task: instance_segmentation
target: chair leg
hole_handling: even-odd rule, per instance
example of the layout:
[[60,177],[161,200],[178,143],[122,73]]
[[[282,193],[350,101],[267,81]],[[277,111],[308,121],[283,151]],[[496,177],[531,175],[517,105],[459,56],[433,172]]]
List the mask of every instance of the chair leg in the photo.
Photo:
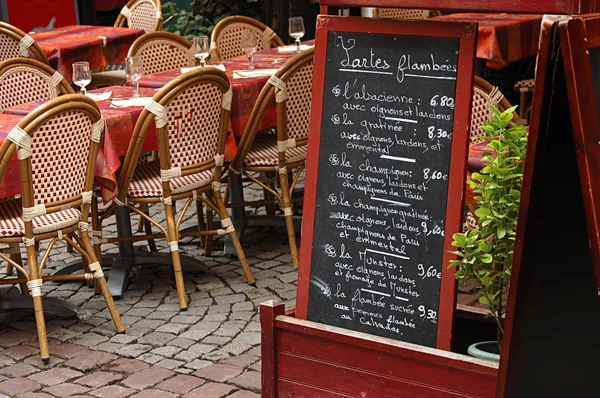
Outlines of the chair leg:
[[[141,232],[141,226],[143,225],[144,229],[147,234],[152,234],[152,224],[147,220],[141,217],[138,223],[138,232]],[[158,250],[155,243],[153,239],[148,239],[148,245],[151,252],[157,252]],[[149,207],[147,203],[140,203],[140,210],[144,212],[144,213],[148,215],[150,214]]]
[[[13,261],[18,264],[22,266],[23,264],[19,244],[10,244],[10,256]],[[28,296],[29,294],[29,290],[27,287],[26,283],[21,283],[19,284],[22,294]],[[12,264],[8,263],[7,268],[7,274],[11,275],[13,272],[13,268]],[[25,276],[21,271],[17,271],[19,278],[24,278]],[[10,267],[10,273],[9,272],[9,265]]]
[[293,221],[293,212],[291,206],[291,195],[289,187],[288,177],[287,173],[279,173],[282,202],[282,209],[284,212],[285,217],[291,256],[292,264],[294,268],[298,268],[298,252],[296,243],[295,232]]
[[[99,287],[100,291],[102,294],[116,329],[117,333],[123,333],[125,329],[111,293],[100,267],[100,272],[95,272],[93,271],[95,283],[94,288]],[[83,248],[89,256],[92,264],[99,263],[99,261],[95,253],[95,249],[92,245],[86,233],[81,239],[83,244]]]
[[[201,199],[197,199],[195,200],[196,204],[196,213],[197,217],[198,229],[200,231],[206,230],[206,226],[204,220],[204,214],[203,203]],[[200,246],[205,246],[206,238],[206,236],[200,236]]]
[[173,206],[170,204],[164,204],[167,224],[167,239],[171,253],[173,264],[174,276],[177,290],[180,309],[184,311],[187,310],[187,301],[184,282],[179,250],[178,246],[174,248],[170,245],[178,244],[178,232],[175,225],[174,212]]
[[[214,228],[213,217],[213,210],[207,206],[206,207],[206,226],[207,230],[213,230]],[[212,240],[213,240],[211,235],[207,235],[206,237],[205,246],[205,256],[210,256],[212,252]]]
[[[34,310],[39,343],[40,351],[40,356],[43,362],[47,363],[50,358],[49,353],[46,327],[42,301],[41,292],[37,291],[37,292],[32,289],[31,293],[33,301]],[[30,277],[30,281],[41,280],[41,273],[37,264],[37,253],[34,245],[30,246],[27,246],[27,255]]]
[[[265,208],[267,216],[274,216],[276,211],[276,206],[274,202],[273,202],[275,198],[271,192],[266,189],[263,189],[263,197],[266,203]],[[275,184],[270,182],[270,181],[276,177],[275,172],[263,172],[264,176],[267,181],[267,185],[268,185],[273,189],[275,189]]]
[[[236,232],[232,226],[232,231],[228,233],[241,265],[248,282],[250,285],[255,286],[255,279],[250,268],[246,257]],[[222,221],[227,220],[231,221],[228,213],[224,203],[221,197],[213,194],[214,201],[219,212],[219,216]]]

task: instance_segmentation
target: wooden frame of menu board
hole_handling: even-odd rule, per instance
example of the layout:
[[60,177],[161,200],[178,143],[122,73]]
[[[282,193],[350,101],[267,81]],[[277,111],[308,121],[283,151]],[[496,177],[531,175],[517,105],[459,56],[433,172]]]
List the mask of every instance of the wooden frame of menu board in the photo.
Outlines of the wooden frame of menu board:
[[469,0],[453,0],[441,2],[437,0],[326,0],[320,0],[321,6],[354,7],[388,7],[407,8],[428,9],[459,10],[520,13],[575,14],[591,13],[600,11],[600,3],[596,0],[499,0],[495,1]]
[[[462,194],[464,187],[474,69],[476,33],[476,24],[421,22],[403,22],[360,18],[330,17],[320,16],[317,23],[317,29],[315,59],[313,78],[313,96],[312,109],[320,111],[312,112],[306,174],[303,214],[303,229],[301,245],[296,314],[298,318],[309,319],[309,303],[311,271],[313,267],[313,241],[316,230],[315,221],[319,172],[320,153],[323,118],[332,116],[324,115],[324,98],[326,82],[326,69],[328,38],[330,33],[362,33],[418,37],[422,40],[437,38],[452,38],[458,41],[458,53],[452,52],[457,58],[455,93],[456,105],[453,109],[451,145],[447,191],[447,200],[445,209],[444,230],[448,232],[444,235],[442,247],[441,280],[439,290],[437,333],[433,339],[435,343],[434,347],[446,350],[450,349],[456,299],[456,282],[454,276],[454,270],[448,269],[447,265],[452,257],[452,233],[460,230],[463,201]],[[378,63],[373,58],[373,51],[371,47],[371,57],[373,62]]]
[[586,211],[589,239],[598,287],[600,290],[600,118],[600,81],[594,81],[592,71],[600,68],[600,16],[596,15],[570,19],[559,24],[565,72],[567,79],[567,88],[579,169],[584,204]]

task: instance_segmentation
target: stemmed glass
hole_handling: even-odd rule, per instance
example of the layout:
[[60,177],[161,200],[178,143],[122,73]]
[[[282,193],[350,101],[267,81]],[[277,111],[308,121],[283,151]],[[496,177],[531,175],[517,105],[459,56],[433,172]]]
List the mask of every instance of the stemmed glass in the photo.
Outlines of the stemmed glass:
[[300,39],[305,35],[305,29],[303,23],[303,17],[290,17],[289,20],[289,35],[295,39],[296,49],[296,53],[300,52]]
[[248,58],[249,64],[245,70],[250,71],[254,70],[256,68],[253,64],[253,53],[257,51],[258,41],[256,35],[253,31],[246,30],[241,33],[241,47],[243,51],[247,54]]
[[202,35],[204,36],[198,36],[193,38],[193,52],[196,58],[200,59],[200,64],[203,68],[205,65],[205,60],[209,55],[209,43],[208,36]]
[[89,67],[89,64],[87,61],[77,62],[73,63],[73,83],[80,87],[80,91],[82,95],[86,95],[86,91],[85,87],[91,82],[91,75]]
[[126,74],[129,80],[133,81],[134,89],[133,98],[137,98],[141,96],[140,95],[138,89],[138,82],[143,75],[143,59],[139,56],[126,57]]

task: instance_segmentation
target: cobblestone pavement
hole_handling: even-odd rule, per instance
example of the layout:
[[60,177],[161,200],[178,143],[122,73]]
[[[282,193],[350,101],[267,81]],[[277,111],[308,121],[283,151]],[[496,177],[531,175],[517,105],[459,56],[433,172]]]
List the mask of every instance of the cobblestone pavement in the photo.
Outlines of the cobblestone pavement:
[[[222,256],[222,240],[216,240],[212,257],[204,257],[196,242],[186,239],[180,247],[183,253],[202,259],[209,269],[208,274],[185,274],[185,284],[189,302],[189,311],[180,312],[171,268],[167,266],[147,265],[134,268],[130,286],[122,298],[116,302],[126,328],[125,334],[117,335],[101,295],[94,295],[93,290],[79,283],[44,283],[44,296],[65,299],[89,311],[90,318],[83,320],[46,315],[51,359],[47,365],[40,361],[35,324],[31,313],[13,312],[0,314],[0,397],[131,397],[216,397],[248,398],[260,396],[260,338],[259,303],[274,299],[293,306],[295,302],[297,273],[291,265],[285,230],[256,229],[246,231],[243,247],[257,281],[255,288],[247,284],[237,258]],[[76,257],[61,244],[55,247],[48,269],[60,268]],[[115,221],[103,223],[105,232],[116,234]],[[1,290],[3,295],[20,294],[16,287]],[[103,245],[103,252],[117,252],[117,245]],[[165,241],[156,241],[160,252],[168,252]]]

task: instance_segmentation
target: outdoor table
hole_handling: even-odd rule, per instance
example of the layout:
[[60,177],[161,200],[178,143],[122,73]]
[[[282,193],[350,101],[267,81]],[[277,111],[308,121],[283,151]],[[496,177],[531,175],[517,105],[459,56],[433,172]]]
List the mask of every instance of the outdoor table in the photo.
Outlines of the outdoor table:
[[469,22],[478,22],[478,39],[476,57],[486,61],[486,66],[491,69],[503,69],[510,63],[537,54],[542,19],[543,15],[537,14],[500,14],[478,13],[458,13],[434,17],[427,20],[434,21]]
[[[230,82],[233,94],[230,118],[230,127],[235,136],[240,137],[244,131],[257,98],[270,76],[263,76],[240,78],[233,73],[237,70],[244,70],[248,64],[247,56],[241,56],[235,58],[214,63],[207,63],[207,65],[215,65],[222,64],[225,68],[225,72]],[[292,52],[279,53],[278,48],[272,48],[254,53],[254,64],[257,70],[279,68],[289,59],[296,54]],[[145,87],[160,88],[181,74],[181,70],[177,69],[146,76],[139,80],[139,87]],[[277,116],[274,98],[270,107],[265,110],[259,130],[277,125]],[[308,41],[303,44],[312,45],[315,41]]]
[[72,63],[80,61],[88,61],[91,69],[117,64],[123,64],[132,43],[143,34],[144,30],[101,26],[71,25],[41,32],[31,33],[31,36],[42,49],[53,68],[63,75],[68,81],[72,83]]

